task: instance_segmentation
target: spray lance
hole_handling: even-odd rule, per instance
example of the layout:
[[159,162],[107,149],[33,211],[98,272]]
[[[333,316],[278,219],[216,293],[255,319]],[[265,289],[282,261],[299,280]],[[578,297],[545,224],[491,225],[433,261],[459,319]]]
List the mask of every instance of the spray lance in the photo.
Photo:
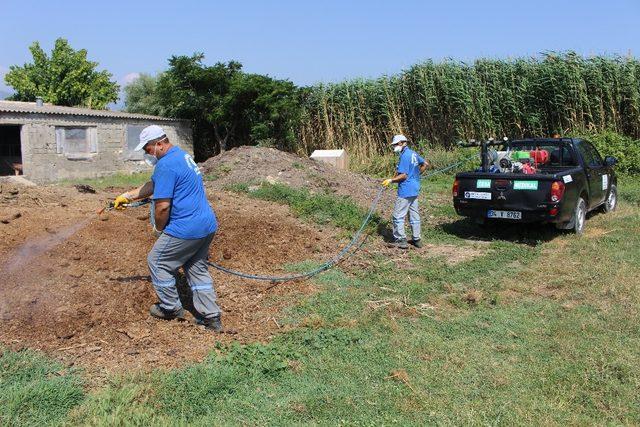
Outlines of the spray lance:
[[[133,207],[139,207],[150,203],[151,199],[149,198],[145,198],[140,200],[129,203],[124,204],[120,205],[126,208]],[[114,209],[115,209],[114,204],[114,202],[109,202],[104,208],[100,209],[97,213],[99,215],[106,211],[110,211]]]

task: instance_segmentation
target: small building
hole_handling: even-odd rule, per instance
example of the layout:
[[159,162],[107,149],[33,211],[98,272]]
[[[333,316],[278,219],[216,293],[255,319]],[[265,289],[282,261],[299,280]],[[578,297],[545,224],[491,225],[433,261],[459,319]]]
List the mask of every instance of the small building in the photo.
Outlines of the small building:
[[0,101],[0,175],[22,175],[33,182],[48,182],[63,179],[100,177],[118,172],[130,173],[144,171],[152,169],[143,161],[143,151],[133,152],[143,128],[155,123],[164,129],[171,143],[193,154],[193,142],[190,121],[114,111],[56,106],[48,104],[10,101]]

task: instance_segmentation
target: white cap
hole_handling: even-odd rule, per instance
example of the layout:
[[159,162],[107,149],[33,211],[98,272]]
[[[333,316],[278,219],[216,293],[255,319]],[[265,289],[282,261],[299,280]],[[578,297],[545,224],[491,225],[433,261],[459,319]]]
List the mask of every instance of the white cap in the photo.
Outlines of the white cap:
[[397,144],[401,142],[408,142],[408,140],[404,135],[400,134],[394,136],[391,143],[392,146]]
[[166,135],[162,128],[157,125],[152,125],[143,129],[139,137],[139,143],[133,151],[138,151],[143,149],[146,144],[150,141],[160,138]]

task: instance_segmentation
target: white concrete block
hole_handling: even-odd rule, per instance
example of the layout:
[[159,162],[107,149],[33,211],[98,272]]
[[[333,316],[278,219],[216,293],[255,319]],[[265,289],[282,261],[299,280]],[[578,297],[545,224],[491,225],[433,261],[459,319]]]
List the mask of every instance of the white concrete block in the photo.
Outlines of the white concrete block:
[[311,154],[310,158],[320,161],[328,163],[339,169],[347,170],[348,166],[347,152],[343,149],[337,150],[316,150]]

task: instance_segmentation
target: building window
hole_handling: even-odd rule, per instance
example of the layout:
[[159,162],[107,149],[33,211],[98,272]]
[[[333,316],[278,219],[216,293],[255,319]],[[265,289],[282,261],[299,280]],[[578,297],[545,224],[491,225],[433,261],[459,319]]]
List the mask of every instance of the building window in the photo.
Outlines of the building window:
[[58,154],[62,154],[69,159],[76,160],[89,159],[98,152],[97,147],[97,131],[95,127],[56,127],[56,145]]
[[124,148],[124,158],[127,160],[137,160],[135,161],[143,160],[144,150],[134,151],[135,147],[138,145],[139,141],[140,134],[146,126],[140,125],[126,125],[126,145]]

